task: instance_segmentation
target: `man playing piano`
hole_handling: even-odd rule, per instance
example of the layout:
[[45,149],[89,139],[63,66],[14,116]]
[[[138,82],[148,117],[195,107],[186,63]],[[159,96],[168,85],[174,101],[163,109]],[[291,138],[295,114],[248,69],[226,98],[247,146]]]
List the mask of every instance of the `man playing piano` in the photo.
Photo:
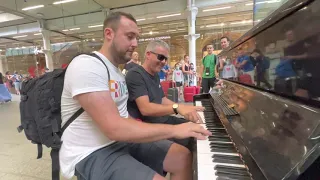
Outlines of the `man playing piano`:
[[205,135],[212,134],[198,124],[188,123],[177,125],[151,124],[137,121],[129,116],[127,109],[128,91],[124,77],[118,68],[119,64],[127,63],[131,58],[133,51],[137,47],[139,32],[136,21],[132,15],[120,12],[116,12],[108,15],[104,23],[104,41],[100,50],[94,53],[96,57],[85,55],[77,56],[70,64],[66,72],[61,102],[61,110],[63,125],[81,106],[85,111],[71,123],[62,135],[63,142],[59,154],[59,162],[63,176],[70,180],[74,174],[80,180],[164,180],[164,171],[171,173],[171,180],[188,180],[192,179],[191,153],[184,147],[165,139],[172,138],[180,138],[195,137],[203,140]]
[[[179,124],[189,122],[188,120],[193,122],[197,122],[201,120],[200,116],[198,115],[197,111],[201,111],[205,108],[190,105],[178,104],[173,102],[167,98],[165,96],[161,86],[158,74],[166,63],[169,53],[169,47],[167,43],[161,40],[150,41],[145,52],[145,61],[142,66],[131,70],[126,77],[126,81],[129,93],[128,108],[129,114],[134,118],[140,119],[146,122],[152,123],[173,124]],[[173,140],[176,142],[187,147],[189,143],[189,139],[182,140]],[[174,114],[181,114],[186,119],[170,116]]]

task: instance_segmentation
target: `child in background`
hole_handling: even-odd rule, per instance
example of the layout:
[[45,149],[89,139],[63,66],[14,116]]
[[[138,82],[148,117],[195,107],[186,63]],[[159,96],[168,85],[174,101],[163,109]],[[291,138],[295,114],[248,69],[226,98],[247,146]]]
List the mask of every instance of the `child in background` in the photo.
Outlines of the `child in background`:
[[176,87],[178,88],[179,94],[179,100],[181,99],[180,97],[183,96],[182,90],[184,82],[184,78],[182,70],[179,69],[179,67],[178,62],[176,65],[175,63],[175,68],[172,74],[172,81],[176,83]]
[[238,75],[237,70],[233,64],[232,64],[230,59],[226,59],[225,63],[226,63],[223,68],[222,74],[222,78],[228,79],[235,80]]

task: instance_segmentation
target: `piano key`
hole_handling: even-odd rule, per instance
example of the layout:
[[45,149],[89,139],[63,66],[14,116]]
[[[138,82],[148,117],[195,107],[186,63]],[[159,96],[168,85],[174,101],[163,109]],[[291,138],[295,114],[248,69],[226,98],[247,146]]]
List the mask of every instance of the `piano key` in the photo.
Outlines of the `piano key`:
[[213,162],[221,163],[225,163],[229,164],[227,163],[236,164],[243,164],[243,163],[239,157],[239,159],[235,159],[221,158],[213,158]]
[[210,142],[210,146],[212,147],[216,147],[227,148],[234,149],[234,147],[232,143],[218,143]]
[[213,156],[212,154],[212,158],[222,158],[227,159],[240,160],[241,161],[240,157],[238,156],[223,155],[218,154],[214,154]]
[[215,175],[219,177],[226,177],[238,180],[251,180],[251,177],[249,176],[236,175],[227,173],[223,173],[223,172],[216,171]]
[[249,175],[248,171],[246,170],[248,169],[243,168],[233,167],[221,165],[217,165],[213,168],[219,172],[226,172],[226,173],[228,172],[233,173],[233,172],[246,175]]
[[218,147],[211,147],[211,152],[221,152],[232,153],[236,153],[236,150],[235,149],[231,149]]

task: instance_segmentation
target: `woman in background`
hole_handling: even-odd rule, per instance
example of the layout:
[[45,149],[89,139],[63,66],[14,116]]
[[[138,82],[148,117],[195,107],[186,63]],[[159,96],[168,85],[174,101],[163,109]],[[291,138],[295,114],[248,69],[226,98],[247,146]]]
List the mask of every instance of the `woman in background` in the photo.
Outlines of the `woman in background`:
[[193,74],[192,73],[190,70],[189,57],[188,55],[184,55],[184,60],[182,66],[182,70],[184,78],[184,87],[189,86],[189,75]]
[[3,80],[4,78],[1,72],[0,73],[0,104],[4,104],[2,103],[11,101],[12,97],[7,88],[4,84]]

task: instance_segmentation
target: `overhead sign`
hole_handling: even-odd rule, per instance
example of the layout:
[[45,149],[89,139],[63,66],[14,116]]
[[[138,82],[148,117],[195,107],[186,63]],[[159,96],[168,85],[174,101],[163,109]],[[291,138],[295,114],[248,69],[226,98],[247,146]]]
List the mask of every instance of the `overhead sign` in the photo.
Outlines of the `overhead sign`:
[[139,39],[139,42],[149,41],[154,40],[158,40],[169,39],[172,37],[168,36],[161,36],[159,37],[154,37],[148,38],[142,39],[144,38]]

